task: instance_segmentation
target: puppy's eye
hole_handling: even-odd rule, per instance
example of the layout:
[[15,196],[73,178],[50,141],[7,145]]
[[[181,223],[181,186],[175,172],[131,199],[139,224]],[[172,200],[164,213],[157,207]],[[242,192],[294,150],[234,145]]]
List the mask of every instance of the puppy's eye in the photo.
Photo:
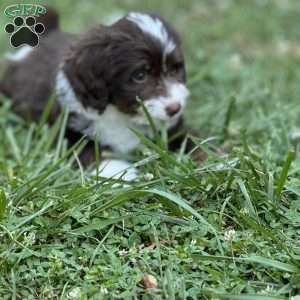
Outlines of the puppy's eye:
[[136,83],[142,83],[146,82],[147,78],[148,78],[149,70],[150,70],[149,67],[144,67],[140,69],[139,69],[132,73],[131,78],[132,81]]
[[169,68],[169,72],[171,75],[175,75],[179,73],[183,68],[183,63],[181,62],[179,62],[174,64]]

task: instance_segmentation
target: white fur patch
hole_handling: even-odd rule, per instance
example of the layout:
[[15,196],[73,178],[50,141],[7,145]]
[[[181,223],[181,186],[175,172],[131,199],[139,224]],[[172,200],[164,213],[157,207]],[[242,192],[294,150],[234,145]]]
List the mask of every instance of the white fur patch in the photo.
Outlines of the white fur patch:
[[20,61],[27,57],[31,52],[33,49],[33,48],[27,45],[25,45],[16,51],[12,53],[7,53],[5,54],[5,58],[11,61]]
[[[189,91],[184,84],[177,82],[165,82],[166,86],[167,94],[166,96],[161,96],[154,98],[144,99],[144,104],[153,120],[158,127],[162,123],[166,125],[167,128],[170,128],[176,125],[183,113],[183,111],[186,105],[187,99],[189,95]],[[175,115],[171,117],[167,115],[166,108],[170,105],[175,103],[180,104],[181,110]],[[143,114],[141,108],[138,116],[134,118],[135,122],[141,124],[147,120],[142,116]]]
[[58,100],[62,107],[67,107],[70,111],[71,112],[78,113],[78,114],[84,111],[84,109],[81,103],[77,100],[74,92],[70,84],[63,71],[60,70],[57,75],[56,80],[56,91],[58,98]]
[[131,121],[129,116],[121,112],[116,108],[112,105],[108,105],[103,113],[100,115],[95,111],[91,112],[87,115],[90,119],[94,118],[94,122],[92,126],[85,132],[88,136],[92,136],[95,134],[100,141],[102,145],[106,145],[110,146],[114,150],[121,153],[127,153],[135,149],[139,145],[140,141],[136,135],[130,129],[136,127]]
[[145,33],[150,35],[155,38],[159,40],[164,47],[164,52],[167,54],[171,53],[176,47],[176,44],[168,34],[167,30],[162,21],[158,18],[148,15],[150,14],[136,13],[132,12],[126,17],[127,19],[128,20],[134,23]]
[[98,138],[102,145],[109,146],[116,152],[127,153],[135,149],[139,145],[140,141],[136,135],[131,130],[131,128],[142,130],[146,128],[140,128],[133,122],[132,117],[119,111],[119,110],[112,105],[108,105],[103,113],[99,114],[96,110],[89,108],[85,109],[76,97],[74,92],[68,80],[63,72],[60,70],[57,76],[56,89],[58,100],[62,107],[67,107],[72,112],[76,114],[76,116],[70,120],[70,127],[85,134],[90,137],[96,136]]
[[129,162],[121,160],[112,159],[110,160],[105,160],[100,164],[99,169],[99,176],[107,178],[122,179],[126,181],[132,181],[137,178],[138,173],[137,169],[131,164]]

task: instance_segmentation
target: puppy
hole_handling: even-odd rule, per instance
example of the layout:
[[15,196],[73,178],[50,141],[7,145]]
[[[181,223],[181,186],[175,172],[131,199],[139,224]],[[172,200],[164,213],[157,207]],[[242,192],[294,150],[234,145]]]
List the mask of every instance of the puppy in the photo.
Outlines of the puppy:
[[[58,28],[57,16],[51,12],[56,19],[48,30],[47,35],[41,39],[38,47],[28,49],[16,59],[11,59],[0,83],[0,92],[12,99],[14,110],[25,118],[38,120],[51,94],[56,94],[56,103],[49,120],[54,121],[62,108],[67,108],[70,113],[68,126],[71,139],[75,132],[93,139],[95,137],[100,141],[102,149],[109,148],[115,153],[126,154],[139,147],[140,141],[131,129],[136,129],[151,137],[151,128],[138,99],[142,100],[157,128],[164,126],[170,131],[177,133],[183,126],[183,113],[189,94],[185,83],[186,79],[185,62],[180,40],[176,31],[161,17],[149,13],[132,12],[110,26],[98,25],[80,36],[62,32]],[[108,177],[113,174],[107,170],[111,169],[117,173],[130,165],[124,163],[113,161],[105,161],[101,165],[107,169],[103,174]],[[170,147],[178,147],[180,142],[177,138]]]

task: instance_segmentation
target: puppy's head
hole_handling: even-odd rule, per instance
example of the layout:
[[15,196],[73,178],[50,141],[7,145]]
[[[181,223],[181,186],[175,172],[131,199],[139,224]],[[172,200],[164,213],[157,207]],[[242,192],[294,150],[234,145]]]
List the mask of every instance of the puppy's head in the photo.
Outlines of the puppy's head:
[[85,108],[92,108],[100,114],[105,110],[108,104],[114,105],[120,111],[129,115],[132,121],[145,126],[148,122],[137,99],[141,99],[155,123],[159,125],[163,123],[170,127],[174,126],[181,117],[189,93],[185,85],[185,70],[184,59],[178,35],[163,19],[155,15],[140,13],[132,13],[110,26],[98,26],[87,33],[74,46],[66,58],[63,69],[72,87],[77,98]]

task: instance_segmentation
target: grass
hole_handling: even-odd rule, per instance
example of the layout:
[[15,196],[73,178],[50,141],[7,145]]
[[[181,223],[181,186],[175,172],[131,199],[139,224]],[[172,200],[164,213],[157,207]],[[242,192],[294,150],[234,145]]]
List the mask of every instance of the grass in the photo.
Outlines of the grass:
[[[209,159],[201,166],[195,165],[187,155],[169,153],[162,142],[156,144],[143,138],[147,149],[136,154],[142,174],[137,182],[115,186],[114,180],[90,179],[88,170],[82,170],[76,163],[76,153],[82,145],[68,150],[63,139],[64,116],[50,129],[43,122],[36,124],[26,123],[11,112],[8,99],[2,99],[0,109],[0,299],[227,299],[234,300],[287,299],[300,294],[300,179],[299,139],[300,51],[300,4],[298,0],[230,1],[160,1],[156,0],[141,2],[136,0],[83,2],[70,1],[51,1],[61,12],[63,29],[70,31],[79,31],[102,20],[106,15],[118,10],[126,11],[141,9],[158,11],[172,21],[183,37],[188,69],[188,84],[192,94],[186,117],[193,127],[205,132],[205,140],[198,140],[199,147],[208,152]],[[228,150],[228,157],[222,158],[211,152],[210,140]],[[156,288],[146,289],[141,282],[146,274],[154,276],[157,282]],[[7,36],[2,32],[0,38],[2,51],[9,49]],[[3,7],[13,2],[1,1]],[[2,17],[1,26],[7,22]]]

